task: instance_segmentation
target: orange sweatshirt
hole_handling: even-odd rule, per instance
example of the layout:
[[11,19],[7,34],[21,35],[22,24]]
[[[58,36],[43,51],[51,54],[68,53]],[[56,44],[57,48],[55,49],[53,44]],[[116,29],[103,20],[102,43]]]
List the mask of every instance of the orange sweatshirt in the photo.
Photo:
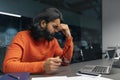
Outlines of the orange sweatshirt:
[[64,46],[64,49],[62,49],[59,45],[59,43],[58,43],[56,38],[55,38],[51,41],[48,42],[48,41],[43,38],[39,41],[37,42],[30,36],[29,31],[21,31],[20,33],[19,31],[17,35],[16,35],[11,43],[8,48],[6,54],[3,64],[3,71],[4,73],[13,72],[23,72],[38,73],[42,73],[44,72],[43,67],[44,61],[48,58],[52,57],[57,56],[63,57],[70,61],[72,56],[73,50],[73,43],[72,38],[67,38]]

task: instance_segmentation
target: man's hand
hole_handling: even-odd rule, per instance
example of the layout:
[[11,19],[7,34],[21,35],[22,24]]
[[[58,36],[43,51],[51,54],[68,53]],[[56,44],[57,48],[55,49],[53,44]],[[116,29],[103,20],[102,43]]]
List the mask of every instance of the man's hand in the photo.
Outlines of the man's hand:
[[70,29],[69,28],[67,24],[61,24],[60,27],[60,29],[67,38],[70,37],[71,37]]
[[60,66],[62,61],[59,57],[54,57],[56,58],[49,58],[45,61],[44,65],[44,69],[46,73],[49,73],[57,71],[59,67]]

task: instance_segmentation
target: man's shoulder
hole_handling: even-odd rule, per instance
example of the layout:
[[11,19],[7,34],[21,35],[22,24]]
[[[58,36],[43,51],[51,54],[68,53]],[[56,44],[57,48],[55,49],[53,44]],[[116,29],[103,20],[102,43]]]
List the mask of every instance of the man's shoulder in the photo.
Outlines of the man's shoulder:
[[30,37],[30,32],[27,30],[23,30],[25,31],[19,31],[16,36],[23,38],[27,38]]
[[31,33],[27,30],[23,30],[25,31],[20,31],[16,34],[18,35],[25,36],[31,35],[28,33]]
[[28,34],[30,32],[27,30],[22,30],[24,31],[19,31],[18,34]]

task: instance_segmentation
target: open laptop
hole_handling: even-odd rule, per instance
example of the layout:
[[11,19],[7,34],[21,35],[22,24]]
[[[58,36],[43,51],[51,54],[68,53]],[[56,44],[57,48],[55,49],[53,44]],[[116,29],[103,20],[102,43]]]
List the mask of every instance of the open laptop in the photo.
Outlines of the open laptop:
[[83,73],[90,74],[88,73],[93,74],[110,74],[114,60],[114,59],[116,55],[116,50],[115,49],[113,50],[108,50],[106,54],[106,60],[105,58],[104,63],[96,65],[86,65],[80,69],[79,68],[78,73]]

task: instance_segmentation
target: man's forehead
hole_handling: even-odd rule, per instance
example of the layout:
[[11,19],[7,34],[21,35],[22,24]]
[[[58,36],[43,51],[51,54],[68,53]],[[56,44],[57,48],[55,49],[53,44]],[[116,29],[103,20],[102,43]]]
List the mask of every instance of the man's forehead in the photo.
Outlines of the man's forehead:
[[53,21],[54,24],[58,26],[60,26],[60,19],[57,19]]

